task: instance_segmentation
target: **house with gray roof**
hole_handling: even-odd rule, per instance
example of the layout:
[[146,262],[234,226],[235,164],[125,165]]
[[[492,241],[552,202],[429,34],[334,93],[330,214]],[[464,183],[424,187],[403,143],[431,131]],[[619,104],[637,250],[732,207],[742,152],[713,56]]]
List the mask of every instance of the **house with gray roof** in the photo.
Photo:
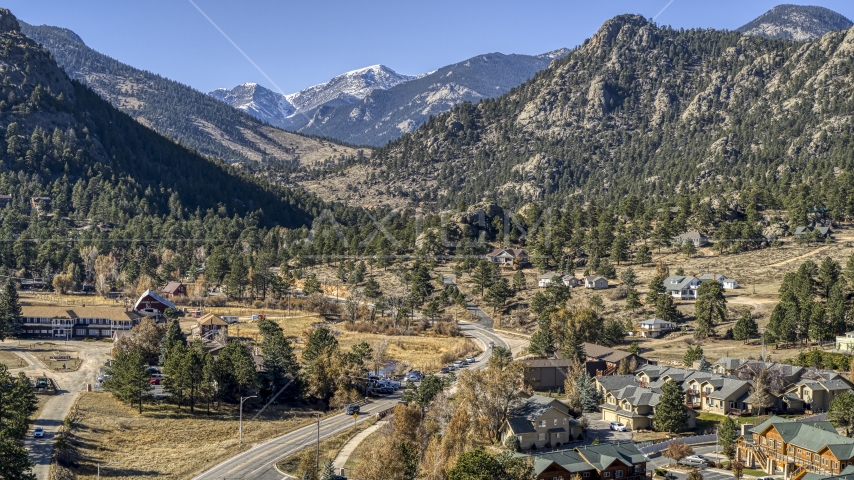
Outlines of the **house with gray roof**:
[[683,234],[679,235],[673,237],[673,244],[680,247],[686,243],[691,242],[697,247],[703,247],[708,245],[708,237],[697,231],[690,231]]
[[818,411],[828,411],[831,401],[838,395],[852,390],[852,386],[849,381],[840,377],[829,380],[824,378],[814,379],[808,379],[804,378],[790,386],[784,393],[793,395],[803,402],[803,408],[807,410]]
[[[630,385],[617,390],[611,390],[606,393],[600,406],[602,413],[602,419],[606,421],[623,423],[629,430],[641,430],[652,429],[655,410],[660,401],[660,392],[655,390],[637,385]],[[693,409],[686,409],[686,421],[688,428],[694,428],[697,414]]]
[[684,300],[693,300],[697,299],[697,289],[699,288],[700,282],[696,277],[690,276],[685,276],[674,275],[667,277],[664,281],[665,293],[672,296],[674,298]]
[[578,423],[571,415],[568,407],[557,399],[541,395],[533,395],[528,398],[521,398],[517,400],[503,426],[501,432],[502,444],[512,435],[516,436],[522,449],[526,450],[535,445],[539,448],[557,447],[581,438],[582,430]]
[[722,357],[711,365],[711,369],[713,373],[721,375],[736,375],[735,369],[747,361],[743,359],[730,357]]
[[712,274],[707,273],[697,277],[701,284],[708,281],[716,281],[721,285],[724,290],[729,290],[738,289],[738,282],[734,279],[729,278],[724,275],[712,273]]
[[640,322],[639,327],[641,337],[648,338],[657,338],[679,329],[678,325],[672,322],[670,322],[657,318],[652,318]]
[[583,278],[585,288],[596,290],[607,289],[609,285],[608,281],[605,277],[596,275],[597,276],[588,276]]
[[797,226],[794,232],[794,237],[797,239],[824,239],[831,236],[832,232],[830,227],[818,226]]
[[561,280],[561,274],[554,272],[546,272],[538,276],[538,286],[541,288],[545,288],[549,286],[554,282],[557,282]]

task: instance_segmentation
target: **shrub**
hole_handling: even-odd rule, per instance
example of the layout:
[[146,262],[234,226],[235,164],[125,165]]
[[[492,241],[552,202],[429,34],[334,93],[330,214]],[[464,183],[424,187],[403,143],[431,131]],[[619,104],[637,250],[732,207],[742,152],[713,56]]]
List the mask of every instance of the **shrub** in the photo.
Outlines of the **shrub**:
[[506,438],[504,443],[505,447],[517,452],[521,450],[520,442],[517,436],[511,434]]

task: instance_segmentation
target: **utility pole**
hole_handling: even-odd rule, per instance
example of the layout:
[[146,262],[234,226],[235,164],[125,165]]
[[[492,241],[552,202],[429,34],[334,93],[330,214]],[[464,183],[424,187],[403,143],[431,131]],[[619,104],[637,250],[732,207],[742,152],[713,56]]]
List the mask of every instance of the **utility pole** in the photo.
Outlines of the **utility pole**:
[[242,409],[244,401],[251,398],[255,398],[257,396],[250,396],[248,397],[240,397],[239,416],[239,444],[242,444],[242,437],[243,433],[242,422]]

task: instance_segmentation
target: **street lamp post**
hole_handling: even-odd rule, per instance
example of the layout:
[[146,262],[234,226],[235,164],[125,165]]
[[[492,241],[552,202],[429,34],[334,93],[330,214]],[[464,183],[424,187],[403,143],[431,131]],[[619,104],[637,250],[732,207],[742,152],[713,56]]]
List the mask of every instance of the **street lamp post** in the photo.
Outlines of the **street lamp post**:
[[255,398],[257,396],[249,396],[247,397],[240,397],[239,416],[239,444],[242,444],[242,436],[243,432],[242,423],[242,409],[244,401],[251,398]]
[[[99,462],[97,465],[97,480],[100,480],[100,469],[101,465]],[[102,465],[105,467],[112,465],[118,465],[121,463],[117,462],[112,462]]]

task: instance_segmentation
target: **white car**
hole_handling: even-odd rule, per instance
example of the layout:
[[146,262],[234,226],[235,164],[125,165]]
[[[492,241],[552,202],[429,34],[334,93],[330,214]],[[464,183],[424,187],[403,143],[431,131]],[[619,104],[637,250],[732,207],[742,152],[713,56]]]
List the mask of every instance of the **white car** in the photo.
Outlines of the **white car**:
[[44,432],[43,427],[37,426],[39,427],[35,427],[34,432],[34,438],[41,438],[44,436]]
[[626,431],[626,426],[620,422],[610,422],[610,429],[616,431]]
[[466,360],[469,364],[471,364],[475,363],[475,358],[470,356],[471,357],[467,357]]

